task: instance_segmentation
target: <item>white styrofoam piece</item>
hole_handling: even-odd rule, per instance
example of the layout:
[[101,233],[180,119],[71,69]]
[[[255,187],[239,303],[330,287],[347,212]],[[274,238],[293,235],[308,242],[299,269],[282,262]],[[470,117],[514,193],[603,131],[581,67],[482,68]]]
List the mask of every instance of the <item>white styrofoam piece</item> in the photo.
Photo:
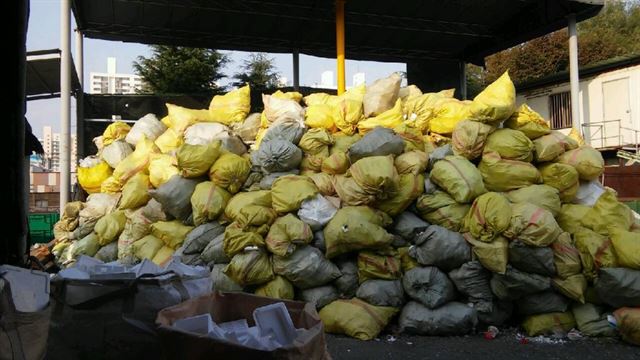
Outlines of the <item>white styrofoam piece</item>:
[[89,279],[91,275],[87,272],[80,269],[76,267],[72,267],[70,268],[64,269],[58,272],[57,276],[59,276],[63,278],[77,280]]
[[241,319],[239,320],[231,321],[219,324],[218,326],[224,331],[228,333],[232,332],[237,333],[245,333],[248,331],[249,327],[246,319]]
[[191,317],[178,320],[173,323],[173,327],[177,329],[182,331],[194,333],[202,335],[207,335],[210,333],[215,331],[214,329],[215,325],[209,313]]
[[41,271],[26,269],[8,265],[0,265],[0,273],[5,280],[9,282],[11,289],[12,297],[16,310],[22,312],[35,312],[43,309],[49,304],[50,282],[49,274]]
[[291,344],[296,337],[296,329],[293,324],[292,320],[284,303],[282,302],[275,303],[254,309],[253,315],[256,325],[260,330],[260,335],[265,336],[272,330],[275,335],[275,340],[283,346]]

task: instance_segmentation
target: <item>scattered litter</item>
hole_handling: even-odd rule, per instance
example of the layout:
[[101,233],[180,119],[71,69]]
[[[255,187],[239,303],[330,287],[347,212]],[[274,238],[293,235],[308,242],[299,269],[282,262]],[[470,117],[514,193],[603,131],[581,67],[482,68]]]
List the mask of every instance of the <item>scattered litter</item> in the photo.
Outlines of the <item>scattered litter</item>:
[[489,326],[487,330],[484,334],[484,338],[488,340],[492,340],[496,338],[499,333],[499,329],[497,327],[493,326]]
[[387,335],[386,340],[388,342],[394,342],[398,339],[395,336],[391,335]]
[[572,341],[580,340],[584,338],[583,337],[580,331],[574,328],[567,333],[567,338]]

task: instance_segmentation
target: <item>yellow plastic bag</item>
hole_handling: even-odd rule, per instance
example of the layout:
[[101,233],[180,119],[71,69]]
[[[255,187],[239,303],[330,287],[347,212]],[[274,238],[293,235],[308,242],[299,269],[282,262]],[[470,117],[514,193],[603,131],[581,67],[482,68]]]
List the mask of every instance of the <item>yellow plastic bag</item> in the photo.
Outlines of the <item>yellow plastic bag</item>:
[[108,214],[99,219],[96,224],[94,230],[97,235],[98,242],[102,247],[116,240],[124,229],[127,219],[123,210],[119,210]]
[[506,194],[509,200],[513,203],[530,203],[545,209],[549,211],[555,217],[561,212],[561,201],[559,197],[558,191],[556,188],[546,185],[532,185],[530,186],[511,191]]
[[409,174],[418,175],[424,173],[428,164],[428,155],[423,151],[416,150],[412,151],[406,152],[397,157],[394,162],[397,171],[399,175]]
[[371,204],[376,200],[375,196],[367,193],[352,177],[348,177],[344,175],[335,175],[333,178],[333,186],[336,193],[342,201],[344,205],[354,206]]
[[157,265],[162,266],[166,264],[171,258],[175,251],[172,247],[164,246],[158,250],[152,260],[152,262],[156,264]]
[[521,132],[519,131],[506,128],[507,129],[498,129],[488,136],[485,144],[484,151],[485,153],[494,152],[498,153],[502,159],[513,160],[517,160],[526,162],[530,162],[533,158],[533,153],[534,145],[532,141]]
[[298,210],[304,200],[308,199],[316,195],[319,191],[316,185],[309,177],[293,175],[281,176],[273,182],[271,190],[272,206],[275,211],[282,214]]
[[128,180],[126,184],[122,188],[122,196],[119,205],[119,209],[134,209],[144,205],[151,199],[151,197],[148,192],[150,185],[149,176],[142,173],[138,173]]
[[572,140],[558,131],[552,131],[550,134],[539,137],[533,141],[535,148],[535,162],[545,162],[552,161],[564,153],[569,143]]
[[565,279],[557,277],[552,279],[552,284],[555,289],[565,296],[575,301],[585,304],[585,298],[588,285],[586,277],[582,274],[577,274],[569,276]]
[[268,250],[273,254],[284,257],[292,254],[298,245],[309,244],[313,239],[313,233],[310,227],[305,223],[292,214],[288,214],[283,217],[278,218],[271,226],[265,240],[266,245]]
[[349,158],[346,153],[342,152],[337,152],[323,160],[321,167],[321,172],[331,175],[337,175],[346,173],[350,166],[350,162]]
[[191,109],[168,103],[166,105],[168,112],[166,125],[173,130],[179,135],[182,136],[187,128],[197,122],[207,122],[212,121],[210,110],[204,109]]
[[631,209],[625,204],[618,201],[614,192],[608,189],[598,199],[592,208],[587,212],[582,220],[584,226],[600,234],[605,235],[609,234],[609,227],[618,228],[626,231],[630,229],[634,223],[634,218]]
[[172,128],[169,128],[155,140],[155,144],[158,148],[163,154],[173,153],[179,149],[184,142],[183,137]]
[[443,191],[437,190],[432,193],[423,195],[419,197],[416,203],[416,207],[419,213],[422,214],[432,212],[437,210],[443,207],[453,205],[457,202],[447,193]]
[[470,114],[471,102],[467,101],[463,101],[453,98],[441,98],[435,103],[432,117],[429,121],[429,128],[431,132],[443,135],[451,135],[458,123],[462,121],[470,118]]
[[604,161],[600,152],[587,145],[568,151],[557,158],[557,162],[573,166],[577,171],[581,180],[586,180],[588,181],[597,179],[604,171]]
[[513,160],[502,159],[498,153],[492,152],[490,153],[484,153],[481,161],[478,167],[487,190],[501,192],[509,191],[536,184],[542,183],[542,178],[537,168],[530,163]]
[[404,151],[406,152],[418,150],[419,151],[424,151],[425,148],[424,137],[419,129],[411,127],[406,122],[400,125],[393,128],[394,132],[403,139],[405,144]]
[[558,163],[549,163],[551,164],[546,164],[539,167],[540,172],[544,184],[555,188],[559,191],[559,195],[562,202],[569,202],[574,199],[578,191],[580,185],[579,180],[579,175],[576,169],[570,165]]
[[302,149],[304,153],[313,155],[324,154],[329,155],[329,147],[334,144],[333,138],[329,132],[325,129],[310,129],[303,135],[298,144],[298,146]]
[[177,160],[174,156],[165,154],[152,154],[150,159],[149,168],[149,178],[152,185],[156,188],[167,182],[173,176],[181,173],[177,166]]
[[407,247],[402,247],[397,249],[401,261],[402,271],[404,273],[416,267],[419,267],[420,265],[414,258],[409,255],[409,246],[405,246]]
[[508,72],[506,72],[475,97],[469,111],[471,118],[484,123],[490,123],[496,125],[501,122],[508,119],[514,113],[516,97],[515,87],[509,76]]
[[375,197],[377,199],[385,199],[389,197],[391,192],[396,189],[399,181],[398,174],[394,166],[394,160],[392,155],[386,156],[372,156],[361,159],[357,161],[350,167],[349,172],[354,181],[362,188],[364,192]]
[[334,131],[336,128],[335,122],[337,117],[339,116],[338,111],[335,107],[328,104],[314,104],[316,105],[311,105],[306,109],[305,116],[305,124],[310,128],[319,128]]
[[100,190],[101,193],[114,194],[122,191],[122,184],[112,176],[111,176],[104,180],[101,185]]
[[103,133],[102,140],[103,146],[107,146],[114,142],[114,141],[124,139],[131,129],[129,125],[123,122],[119,121],[115,121],[108,126]]
[[574,204],[563,204],[559,213],[556,218],[559,225],[563,230],[572,234],[576,233],[576,232],[582,228],[582,221],[590,209],[590,207],[584,205]]
[[609,229],[610,237],[616,257],[618,265],[622,267],[640,270],[640,236],[639,234],[612,227]]
[[155,256],[158,251],[164,246],[164,243],[159,239],[152,235],[147,235],[141,239],[136,241],[132,245],[132,249],[134,254],[137,258],[141,260],[146,259],[152,260]]
[[611,240],[605,236],[596,233],[583,227],[574,234],[575,246],[579,250],[583,268],[583,273],[587,279],[592,280],[596,277],[599,269],[603,267],[617,267],[617,260],[614,253]]
[[256,295],[278,299],[293,300],[295,294],[293,285],[287,280],[284,277],[277,275],[274,279],[270,281],[256,289],[255,294]]
[[151,224],[151,234],[164,242],[168,246],[174,249],[178,248],[183,242],[188,234],[194,227],[182,224],[178,219],[173,221],[161,221]]
[[252,165],[248,159],[232,153],[225,153],[216,160],[209,172],[209,177],[212,182],[233,194],[237,193],[241,188],[248,176]]
[[462,204],[454,203],[454,204],[442,207],[434,211],[430,212],[421,213],[422,218],[430,223],[444,227],[452,231],[459,232],[463,226],[465,217],[471,206],[468,204]]
[[281,90],[277,90],[277,91],[270,95],[276,98],[290,100],[292,100],[296,102],[300,102],[302,100],[303,96],[302,94],[296,91],[286,92],[282,92]]
[[528,137],[533,140],[538,138],[551,132],[549,125],[549,123],[544,120],[541,115],[536,112],[526,104],[522,104],[504,123],[504,127],[521,131]]
[[373,340],[385,328],[390,320],[398,311],[398,309],[391,307],[374,306],[356,298],[346,300],[337,300],[327,305],[320,310],[319,315],[323,323],[325,331],[329,333],[344,334],[362,340]]
[[309,95],[308,95],[303,98],[305,103],[308,107],[315,105],[322,104],[328,104],[330,100],[333,96],[326,93],[313,93]]
[[224,213],[227,218],[235,222],[240,216],[241,210],[249,206],[260,206],[264,208],[271,208],[272,204],[271,191],[265,190],[258,191],[242,192],[235,195],[229,200]]
[[472,245],[473,252],[483,266],[490,271],[501,274],[505,274],[508,261],[508,250],[509,242],[505,237],[499,236],[491,242],[485,242],[474,239],[468,232],[463,236],[467,242]]
[[379,115],[392,108],[398,98],[398,94],[401,82],[401,78],[398,73],[393,73],[388,77],[377,80],[367,87],[362,99],[363,103],[364,115],[367,118]]
[[385,200],[377,201],[373,206],[378,209],[383,211],[392,216],[398,215],[409,207],[424,191],[424,176],[421,174],[417,175],[411,174],[404,174],[399,176],[398,186],[390,192]]
[[409,86],[401,87],[399,91],[398,96],[404,102],[412,98],[417,97],[423,94],[421,90],[415,85],[407,85]]
[[105,180],[111,176],[112,170],[106,162],[99,160],[95,166],[87,167],[77,166],[77,174],[78,182],[87,193],[91,194],[100,192],[101,185]]
[[356,132],[359,121],[363,118],[363,104],[362,100],[349,99],[345,97],[351,90],[348,91],[340,97],[344,97],[334,104],[338,115],[334,118],[334,122],[337,129],[348,135],[352,135]]
[[392,129],[402,124],[403,120],[402,107],[402,101],[398,99],[395,104],[392,108],[376,116],[359,122],[358,127],[360,134],[364,134],[373,129],[379,126]]
[[231,258],[235,255],[242,252],[247,247],[252,246],[265,247],[263,236],[268,230],[268,225],[263,225],[258,227],[246,226],[246,227],[237,222],[234,222],[225,228],[223,244],[223,249],[227,257]]
[[504,231],[509,227],[512,211],[510,203],[504,195],[494,192],[490,192],[482,195],[475,199],[465,219],[464,230],[469,232],[475,239],[486,242],[491,242]]
[[324,235],[326,247],[326,255],[328,259],[345,253],[367,249],[383,248],[391,244],[393,240],[393,236],[386,231],[383,227],[390,225],[392,220],[387,214],[370,208],[366,206],[347,206],[338,210],[337,212],[324,229]]
[[334,143],[330,150],[331,155],[337,152],[342,152],[347,153],[350,147],[357,142],[362,139],[362,136],[358,134],[348,135],[345,133],[339,132],[334,134],[333,135]]
[[217,95],[213,97],[209,105],[210,119],[213,121],[228,125],[234,123],[243,121],[246,118],[250,111],[250,104],[251,100],[250,95],[250,86],[246,84],[246,86],[233,90],[223,95]]
[[477,197],[488,191],[483,184],[483,176],[479,170],[468,160],[460,156],[448,156],[434,164],[430,176],[431,181],[443,189],[448,193],[459,203],[470,203]]
[[578,146],[582,146],[585,145],[585,141],[582,135],[577,129],[572,127],[572,128],[568,136],[571,139],[575,141],[578,145]]
[[191,201],[193,213],[193,221],[195,226],[197,226],[217,219],[223,212],[231,196],[227,191],[209,181],[205,181],[197,184],[191,197]]
[[135,151],[122,160],[114,170],[113,175],[116,180],[123,184],[134,175],[139,172],[147,173],[151,155],[158,152],[158,148],[149,140],[144,137],[138,142]]
[[275,277],[272,266],[271,260],[269,255],[263,251],[260,250],[256,251],[249,251],[240,253],[234,256],[223,271],[231,279],[242,286],[263,284],[270,281]]
[[467,120],[463,120],[457,124],[452,134],[451,144],[452,150],[455,155],[459,155],[471,160],[481,156],[488,136],[494,129],[491,125],[485,124],[479,122]]
[[617,323],[617,327],[624,341],[640,346],[640,308],[623,307],[616,310],[613,314],[615,317]]
[[178,150],[176,155],[177,163],[183,177],[188,178],[193,178],[205,175],[220,155],[221,151],[221,141],[215,141],[205,145],[197,145],[183,144]]
[[327,196],[333,196],[336,192],[332,181],[332,177],[326,173],[313,173],[313,174],[306,175],[314,182],[318,189],[321,194]]
[[508,238],[513,240],[517,239],[527,245],[539,247],[544,247],[548,246],[555,241],[562,231],[551,213],[547,210],[529,203],[517,203],[512,205],[512,213],[509,227],[504,231],[503,235]]
[[358,273],[359,283],[362,283],[368,280],[373,279],[394,280],[402,277],[402,268],[400,258],[397,252],[393,249],[385,250],[380,253],[375,253],[371,251],[362,251],[358,253],[358,258],[357,262],[358,266]]
[[570,276],[580,274],[582,269],[580,254],[576,247],[574,245],[570,234],[566,232],[562,232],[558,237],[551,245],[554,255],[554,262],[557,274],[561,278],[567,278]]
[[433,116],[435,110],[435,106],[438,100],[444,98],[452,98],[453,92],[448,90],[444,90],[437,93],[428,93],[418,96],[410,97],[403,103],[403,112],[406,123],[415,128],[419,129],[422,133],[426,133],[429,129],[429,122]]
[[550,335],[558,332],[564,334],[576,326],[575,320],[572,311],[568,311],[566,312],[556,312],[529,316],[523,321],[522,326],[529,336]]

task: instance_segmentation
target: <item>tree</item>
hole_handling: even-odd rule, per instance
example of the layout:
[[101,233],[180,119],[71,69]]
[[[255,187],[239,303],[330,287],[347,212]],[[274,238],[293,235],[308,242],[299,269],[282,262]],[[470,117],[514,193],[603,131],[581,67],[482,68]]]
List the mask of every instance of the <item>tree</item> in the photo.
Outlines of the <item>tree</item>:
[[274,58],[270,58],[266,53],[251,53],[248,59],[244,60],[241,69],[242,71],[233,75],[233,77],[236,81],[231,84],[238,87],[246,85],[248,83],[252,89],[266,90],[276,88],[278,85],[279,75],[275,68],[274,62]]
[[[578,24],[579,66],[584,66],[626,54],[640,53],[640,1],[634,0],[625,2],[618,0],[608,0],[601,13],[594,17]],[[490,82],[498,78],[504,71],[508,70],[514,82],[519,83],[539,78],[561,71],[568,70],[569,63],[568,40],[568,31],[563,29],[532,40],[495,54],[486,58],[486,83]]]
[[220,89],[216,82],[225,76],[219,71],[228,61],[227,57],[216,50],[175,46],[152,45],[152,55],[148,58],[141,56],[133,64],[136,73],[143,78],[143,87],[142,92],[165,93],[209,93]]

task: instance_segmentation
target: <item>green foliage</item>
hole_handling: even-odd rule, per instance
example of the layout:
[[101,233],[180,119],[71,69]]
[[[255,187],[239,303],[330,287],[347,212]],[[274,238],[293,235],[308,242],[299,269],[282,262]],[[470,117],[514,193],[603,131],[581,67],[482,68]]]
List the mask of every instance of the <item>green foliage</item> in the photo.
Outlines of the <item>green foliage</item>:
[[[605,6],[599,15],[578,24],[579,65],[583,66],[603,61],[617,56],[640,53],[640,1],[636,0],[629,1],[611,0],[606,2]],[[567,28],[532,40],[485,58],[486,65],[485,84],[497,79],[504,71],[508,70],[511,77],[516,83],[520,83],[538,78],[569,69],[568,33]]]
[[215,50],[174,46],[152,45],[152,55],[147,58],[140,55],[133,65],[136,73],[143,77],[143,88],[141,92],[149,92],[162,94],[171,93],[206,93],[219,90],[216,81],[224,77],[220,70],[228,61],[227,57]]
[[244,60],[241,70],[241,72],[234,74],[233,79],[235,80],[232,84],[233,86],[240,87],[248,83],[252,90],[267,90],[276,88],[278,85],[279,74],[275,71],[274,59],[269,57],[264,53],[251,53],[248,60]]

